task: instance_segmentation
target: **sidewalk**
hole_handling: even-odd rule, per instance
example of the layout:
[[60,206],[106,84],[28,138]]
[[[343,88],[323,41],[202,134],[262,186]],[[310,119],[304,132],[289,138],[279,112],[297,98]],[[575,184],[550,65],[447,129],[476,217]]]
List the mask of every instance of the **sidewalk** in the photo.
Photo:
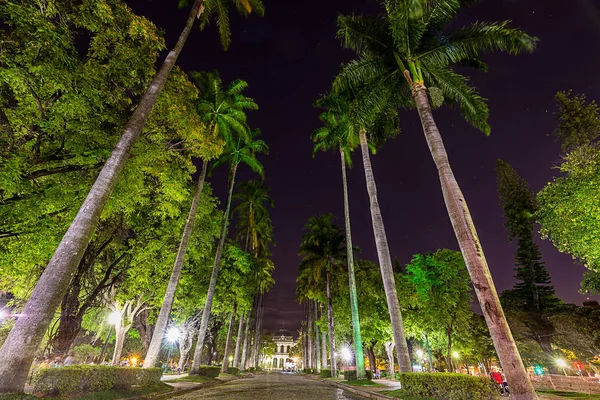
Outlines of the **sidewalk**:
[[329,385],[334,386],[363,397],[372,399],[383,400],[394,399],[380,392],[384,391],[400,389],[400,382],[386,379],[381,379],[373,380],[373,383],[384,385],[384,387],[380,386],[356,386],[348,385],[346,380],[338,379],[334,380],[330,379],[324,379],[314,376],[307,376],[311,379],[319,381]]

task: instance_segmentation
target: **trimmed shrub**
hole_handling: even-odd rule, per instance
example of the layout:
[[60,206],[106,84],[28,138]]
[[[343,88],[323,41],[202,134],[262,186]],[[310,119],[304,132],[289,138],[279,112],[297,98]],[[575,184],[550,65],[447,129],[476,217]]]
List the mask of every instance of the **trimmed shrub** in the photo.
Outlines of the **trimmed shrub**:
[[331,378],[332,376],[332,374],[331,369],[322,369],[320,372],[320,377],[323,378]]
[[373,378],[373,372],[370,370],[365,370],[365,376],[367,380],[372,380]]
[[304,368],[302,372],[306,374],[312,374],[313,370],[310,368]]
[[199,369],[199,375],[211,378],[215,378],[219,376],[221,369],[221,367],[215,366],[200,366]]
[[357,381],[357,374],[355,370],[347,370],[349,371],[344,371],[344,379],[347,381]]
[[44,368],[37,371],[33,377],[34,392],[55,395],[63,395],[87,393],[105,391],[113,389],[122,390],[130,389],[134,385],[145,387],[158,386],[162,373],[159,368],[146,369],[91,365],[77,365],[58,368]]
[[247,370],[248,372],[253,373],[257,370],[256,369],[255,367],[249,367]]
[[238,376],[240,372],[239,369],[240,368],[230,367],[229,367],[227,372],[230,374],[237,376]]
[[445,400],[470,400],[472,399],[485,400],[500,399],[500,393],[498,387],[485,377],[476,377],[467,375],[452,373],[401,373],[400,378],[401,386],[404,391],[410,395],[420,397],[427,397]]

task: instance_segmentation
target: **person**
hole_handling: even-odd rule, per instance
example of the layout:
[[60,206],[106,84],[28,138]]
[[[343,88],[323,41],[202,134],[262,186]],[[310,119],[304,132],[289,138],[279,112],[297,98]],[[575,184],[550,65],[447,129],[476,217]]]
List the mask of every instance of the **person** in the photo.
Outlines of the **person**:
[[63,365],[66,366],[71,366],[75,364],[77,362],[73,353],[69,353],[67,357],[64,361]]
[[373,375],[373,378],[376,379],[380,379],[381,377],[381,373],[379,369],[376,369]]

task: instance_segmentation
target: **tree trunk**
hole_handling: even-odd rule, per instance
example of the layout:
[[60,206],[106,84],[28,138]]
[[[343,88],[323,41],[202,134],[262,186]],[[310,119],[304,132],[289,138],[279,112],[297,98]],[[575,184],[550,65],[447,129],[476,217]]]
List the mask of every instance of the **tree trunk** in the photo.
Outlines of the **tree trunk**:
[[384,225],[378,201],[377,190],[371,164],[366,135],[366,131],[364,129],[360,131],[360,139],[365,176],[370,203],[371,216],[379,262],[392,326],[397,358],[400,372],[412,372],[410,359],[404,331],[400,306],[396,289],[393,269]]
[[260,296],[258,320],[256,330],[254,336],[254,344],[255,350],[254,367],[256,368],[260,366],[261,341],[262,333],[263,320],[264,308],[264,296],[261,292]]
[[313,359],[314,351],[313,341],[312,337],[313,331],[312,324],[313,326],[312,315],[312,302],[308,300],[307,305],[307,314],[306,318],[307,322],[307,350],[308,368],[314,369],[314,357]]
[[334,320],[332,302],[331,296],[330,281],[330,273],[331,272],[327,271],[326,278],[326,286],[328,305],[328,330],[329,342],[330,360],[332,376],[335,377],[337,376],[337,366],[335,358],[335,352],[334,329]]
[[[323,369],[327,369],[328,365],[327,348],[327,340],[326,333],[324,330],[321,335],[322,335],[321,340],[321,348],[322,354],[321,358],[322,362],[322,367]],[[322,314],[323,312],[322,303],[320,306],[321,312]]]
[[185,364],[187,360],[189,352],[193,345],[194,334],[195,330],[191,322],[183,331],[179,338],[179,349],[180,357],[178,362],[178,366],[179,370],[183,372],[185,368]]
[[344,148],[340,147],[341,167],[342,171],[343,189],[345,225],[348,271],[350,294],[350,304],[352,320],[352,327],[354,347],[354,351],[357,375],[357,379],[365,379],[365,374],[363,348],[358,307],[357,293],[354,268],[353,251],[351,231],[350,215],[348,193],[348,187],[346,173],[346,165]]
[[246,323],[244,339],[241,356],[239,366],[240,370],[245,371],[246,369],[246,364],[247,352],[249,341],[249,333],[250,323],[251,317],[249,312],[246,318]]
[[234,308],[230,320],[226,342],[224,351],[224,355],[222,365],[221,372],[226,373],[228,372],[229,364],[229,357],[231,350],[233,338],[233,332],[234,328],[236,311],[237,307],[234,302]]
[[370,371],[375,372],[376,368],[376,359],[374,351],[374,344],[370,344],[372,345],[368,348],[368,354],[370,367]]
[[115,327],[116,333],[116,337],[112,360],[112,366],[119,366],[123,348],[127,332],[128,332],[131,326],[130,324],[121,325],[120,323]]
[[152,334],[154,327],[147,322],[148,315],[148,311],[145,310],[137,314],[133,322],[133,326],[138,332],[140,336],[142,343],[144,347],[145,354],[147,354],[150,345]]
[[26,305],[0,350],[0,393],[12,392],[17,393],[23,392],[30,368],[37,350],[52,320],[76,268],[90,240],[105,205],[125,164],[130,152],[146,121],[188,37],[203,0],[195,0],[184,28],[174,48],[169,53],[129,120],[119,141],[97,178],[88,195],[37,283]]
[[155,326],[152,338],[143,366],[145,368],[153,368],[157,362],[172,308],[177,288],[189,243],[192,234],[205,179],[208,163],[204,161],[192,201],[187,220],[185,224],[182,236],[170,279],[167,288]]
[[448,327],[447,332],[448,345],[447,346],[447,356],[448,364],[450,371],[451,372],[455,372],[455,367],[452,358],[452,327]]
[[388,372],[390,379],[395,379],[394,357],[393,350],[394,345],[393,341],[385,343],[385,347],[388,359]]
[[471,279],[503,369],[510,385],[511,393],[511,398],[521,400],[538,399],[525,369],[504,314],[474,225],[467,204],[451,169],[441,136],[434,120],[425,87],[417,83],[413,87],[413,93],[425,136],[434,161],[438,170],[444,199],[452,225],[468,269]]
[[234,353],[233,367],[237,368],[242,369],[240,366],[240,356],[241,344],[243,335],[243,331],[244,321],[245,314],[242,314],[239,321],[238,332],[237,331],[236,343]]
[[320,340],[319,335],[319,329],[317,324],[318,318],[318,306],[316,301],[314,301],[315,323],[314,322],[315,331],[315,335],[314,339],[316,354],[315,353],[316,367],[317,371],[320,372],[322,363],[321,358]]
[[216,251],[214,263],[206,300],[202,315],[197,344],[192,365],[191,375],[198,375],[202,350],[204,343],[209,319],[220,266],[225,239],[227,234],[227,230],[234,186],[237,168],[238,164],[234,163],[231,170],[231,179],[225,213],[219,241]]

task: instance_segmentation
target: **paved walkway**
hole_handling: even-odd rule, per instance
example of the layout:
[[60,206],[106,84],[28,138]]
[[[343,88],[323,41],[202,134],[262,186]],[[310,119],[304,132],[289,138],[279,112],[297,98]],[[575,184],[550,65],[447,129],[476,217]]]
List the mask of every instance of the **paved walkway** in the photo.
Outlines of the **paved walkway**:
[[250,378],[238,379],[219,386],[204,389],[176,397],[181,400],[210,399],[251,400],[271,400],[275,399],[298,400],[358,400],[362,398],[341,389],[295,374],[289,374],[278,372],[269,372]]

